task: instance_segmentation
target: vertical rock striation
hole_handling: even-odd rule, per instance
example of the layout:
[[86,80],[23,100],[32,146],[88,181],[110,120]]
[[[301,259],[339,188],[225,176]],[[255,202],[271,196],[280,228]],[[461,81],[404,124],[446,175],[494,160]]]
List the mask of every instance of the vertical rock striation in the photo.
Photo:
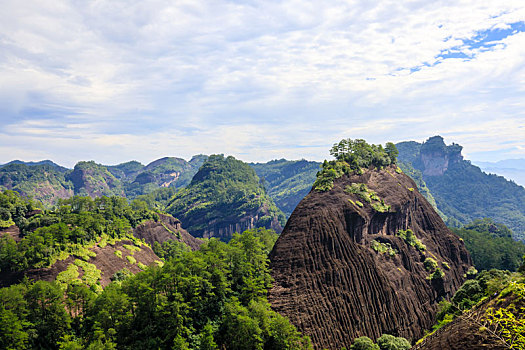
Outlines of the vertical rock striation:
[[[275,281],[268,297],[274,309],[290,319],[301,331],[310,336],[316,349],[339,349],[344,346],[349,347],[355,337],[364,336],[374,339],[385,333],[416,340],[434,323],[437,304],[441,299],[450,297],[462,283],[471,260],[462,242],[445,225],[432,207],[417,190],[415,183],[408,176],[396,172],[395,166],[382,170],[367,170],[361,175],[346,175],[335,181],[333,189],[327,192],[311,191],[295,209],[270,255],[272,274]],[[425,269],[424,262],[428,257],[436,260],[440,269],[446,274],[441,278],[428,279],[432,273]],[[378,199],[367,202],[362,196],[349,190],[352,184],[366,184],[368,193],[375,192]],[[418,249],[397,233],[410,229],[425,247]],[[372,245],[391,248],[390,252],[381,253],[372,248]],[[381,199],[385,205],[381,208],[378,204]]]

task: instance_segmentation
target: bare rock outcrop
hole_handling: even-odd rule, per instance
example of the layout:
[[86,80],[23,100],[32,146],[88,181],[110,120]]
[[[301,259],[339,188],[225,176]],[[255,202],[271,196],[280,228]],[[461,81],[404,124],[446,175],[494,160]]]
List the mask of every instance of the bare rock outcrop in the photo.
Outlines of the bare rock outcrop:
[[[415,182],[392,166],[382,170],[365,170],[362,175],[346,175],[335,181],[333,189],[327,192],[311,191],[295,209],[270,255],[272,275],[275,281],[268,298],[274,309],[286,317],[305,334],[310,336],[316,349],[339,349],[344,346],[348,348],[355,337],[366,336],[375,339],[384,333],[416,340],[434,323],[437,304],[443,298],[451,297],[464,280],[464,275],[471,265],[471,259],[460,239],[449,230],[432,207],[418,191]],[[423,261],[428,258],[434,259],[444,273],[444,277],[431,279]],[[374,192],[377,199],[368,202],[348,189],[357,184],[366,184],[368,193]],[[398,233],[410,229],[425,247],[418,249]],[[391,248],[381,253],[382,248]]]

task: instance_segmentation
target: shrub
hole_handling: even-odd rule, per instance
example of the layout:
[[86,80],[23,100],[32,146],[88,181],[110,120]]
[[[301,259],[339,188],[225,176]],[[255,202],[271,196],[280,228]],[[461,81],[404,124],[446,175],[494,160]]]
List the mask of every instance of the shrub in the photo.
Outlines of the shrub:
[[445,262],[442,262],[442,266],[447,270],[450,270],[450,266],[447,262],[443,261]]
[[399,230],[396,235],[396,236],[400,237],[405,240],[405,242],[411,246],[415,247],[417,250],[422,251],[426,250],[426,246],[417,238],[411,229],[406,229],[408,230]]
[[436,260],[432,258],[428,257],[429,258],[426,258],[424,262],[424,266],[427,271],[432,272],[438,267],[438,264]]
[[129,251],[131,255],[134,255],[134,253],[141,250],[142,249],[138,247],[133,245],[124,244],[123,247]]
[[379,338],[377,340],[377,344],[381,350],[407,350],[411,348],[411,344],[410,343],[407,339],[400,337],[396,337],[391,335],[385,334],[384,334]]
[[429,275],[431,276],[428,276],[428,279],[432,280],[436,280],[441,279],[443,278],[445,274],[440,268],[436,268],[434,272]]
[[78,266],[74,264],[69,264],[66,270],[59,273],[57,277],[56,276],[56,280],[64,289],[67,288],[67,285],[71,284],[76,281],[80,282],[78,279],[79,274],[78,270]]
[[387,212],[389,211],[391,207],[388,205],[387,205],[380,203],[373,203],[372,206],[373,209],[379,212]]
[[117,257],[122,258],[122,252],[119,250],[115,250],[114,253]]
[[390,243],[385,243],[379,242],[375,240],[372,240],[370,244],[373,250],[379,253],[387,253],[392,257],[396,255],[397,251],[393,248],[392,248]]
[[127,258],[126,259],[130,262],[128,263],[135,264],[136,264],[136,260],[133,256],[129,255],[125,257]]
[[457,305],[461,309],[469,308],[480,300],[483,295],[483,291],[478,281],[476,280],[467,280],[458,290],[452,298],[452,302]]
[[123,269],[118,271],[114,273],[112,277],[109,279],[112,281],[122,281],[131,276],[133,274],[126,268]]
[[468,278],[472,278],[476,276],[478,273],[477,269],[473,266],[471,266],[468,270],[466,274]]
[[364,336],[362,337],[356,338],[353,343],[350,347],[351,350],[380,350],[379,346],[373,342],[369,337]]
[[77,259],[76,259],[74,263],[76,265],[82,268],[84,272],[81,278],[84,283],[90,286],[95,286],[99,280],[101,276],[101,271],[93,264]]

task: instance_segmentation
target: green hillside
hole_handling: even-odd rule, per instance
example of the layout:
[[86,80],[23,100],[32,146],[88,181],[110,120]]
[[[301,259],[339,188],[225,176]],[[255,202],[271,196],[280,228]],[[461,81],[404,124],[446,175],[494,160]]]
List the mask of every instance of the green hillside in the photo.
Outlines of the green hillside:
[[266,192],[254,170],[247,164],[230,156],[212,155],[205,162],[187,187],[183,188],[176,194],[167,207],[166,211],[181,220],[185,229],[195,236],[200,237],[219,237],[224,240],[228,240],[234,232],[238,232],[254,227],[265,227],[280,230],[285,221],[284,214],[275,205]]
[[317,172],[320,170],[321,163],[307,160],[290,161],[283,159],[278,160],[273,160],[266,163],[251,163],[250,166],[254,169],[264,185],[269,195],[274,201],[277,206],[284,212],[287,217],[291,214],[299,202],[307,195],[315,181]]
[[47,163],[40,163],[32,165],[28,165],[21,163],[12,163],[0,167],[0,189],[14,190],[26,197],[30,197],[47,204],[55,202],[60,198],[67,198],[73,195],[74,191],[73,183],[64,177],[68,169]]
[[461,146],[456,144],[446,146],[442,138],[438,136],[431,138],[422,144],[415,142],[403,142],[396,145],[399,151],[399,161],[405,164],[405,170],[413,168],[415,174],[408,170],[407,174],[412,176],[420,188],[428,188],[435,202],[443,217],[449,226],[460,226],[485,217],[491,218],[496,222],[506,224],[514,233],[514,238],[525,241],[525,188],[507,180],[503,177],[485,173],[461,156]]
[[519,268],[522,262],[522,258],[525,254],[525,244],[521,242],[517,242],[512,239],[513,235],[512,231],[502,224],[497,224],[491,219],[486,218],[477,220],[460,228],[451,229],[460,237],[464,240],[465,245],[473,260],[474,265],[479,271],[484,270],[497,269],[515,271]]
[[65,178],[73,183],[75,195],[95,197],[106,196],[124,196],[124,188],[122,182],[118,179],[104,166],[93,161],[82,161],[77,163],[72,171],[66,174]]

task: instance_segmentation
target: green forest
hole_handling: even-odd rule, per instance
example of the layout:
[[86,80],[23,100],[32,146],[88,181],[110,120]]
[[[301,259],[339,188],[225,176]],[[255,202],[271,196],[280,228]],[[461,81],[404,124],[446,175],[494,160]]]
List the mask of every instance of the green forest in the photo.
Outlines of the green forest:
[[249,165],[230,156],[226,158],[222,155],[211,155],[201,167],[188,186],[178,191],[167,206],[166,211],[179,219],[185,224],[185,228],[193,235],[202,236],[203,231],[207,228],[210,221],[215,221],[215,225],[227,225],[231,222],[235,223],[244,216],[249,215],[253,216],[260,215],[256,226],[270,228],[271,222],[275,220],[283,227],[285,223],[285,217],[281,210],[277,208],[273,201],[267,194],[256,173]]
[[94,199],[87,197],[73,197],[69,199],[60,201],[56,208],[43,211],[35,208],[35,204],[31,201],[22,198],[14,191],[4,191],[0,196],[0,214],[2,218],[1,224],[5,227],[12,223],[17,225],[20,231],[21,240],[16,242],[14,238],[8,235],[0,235],[0,270],[20,271],[30,268],[36,268],[49,267],[58,260],[64,260],[70,255],[82,257],[88,257],[91,253],[87,250],[96,243],[104,245],[111,241],[134,238],[130,232],[135,227],[146,220],[158,220],[158,215],[147,208],[146,203],[138,200],[132,201],[130,205],[124,197],[102,197]]
[[271,231],[260,229],[234,235],[229,244],[214,239],[204,244],[198,252],[187,251],[167,257],[163,267],[151,267],[137,275],[121,274],[103,290],[97,292],[83,284],[74,282],[64,286],[55,282],[27,281],[0,290],[0,347],[4,349],[217,349],[225,347],[229,349],[311,349],[309,339],[300,335],[286,319],[272,311],[266,298],[267,290],[271,284],[267,255],[278,236]]

